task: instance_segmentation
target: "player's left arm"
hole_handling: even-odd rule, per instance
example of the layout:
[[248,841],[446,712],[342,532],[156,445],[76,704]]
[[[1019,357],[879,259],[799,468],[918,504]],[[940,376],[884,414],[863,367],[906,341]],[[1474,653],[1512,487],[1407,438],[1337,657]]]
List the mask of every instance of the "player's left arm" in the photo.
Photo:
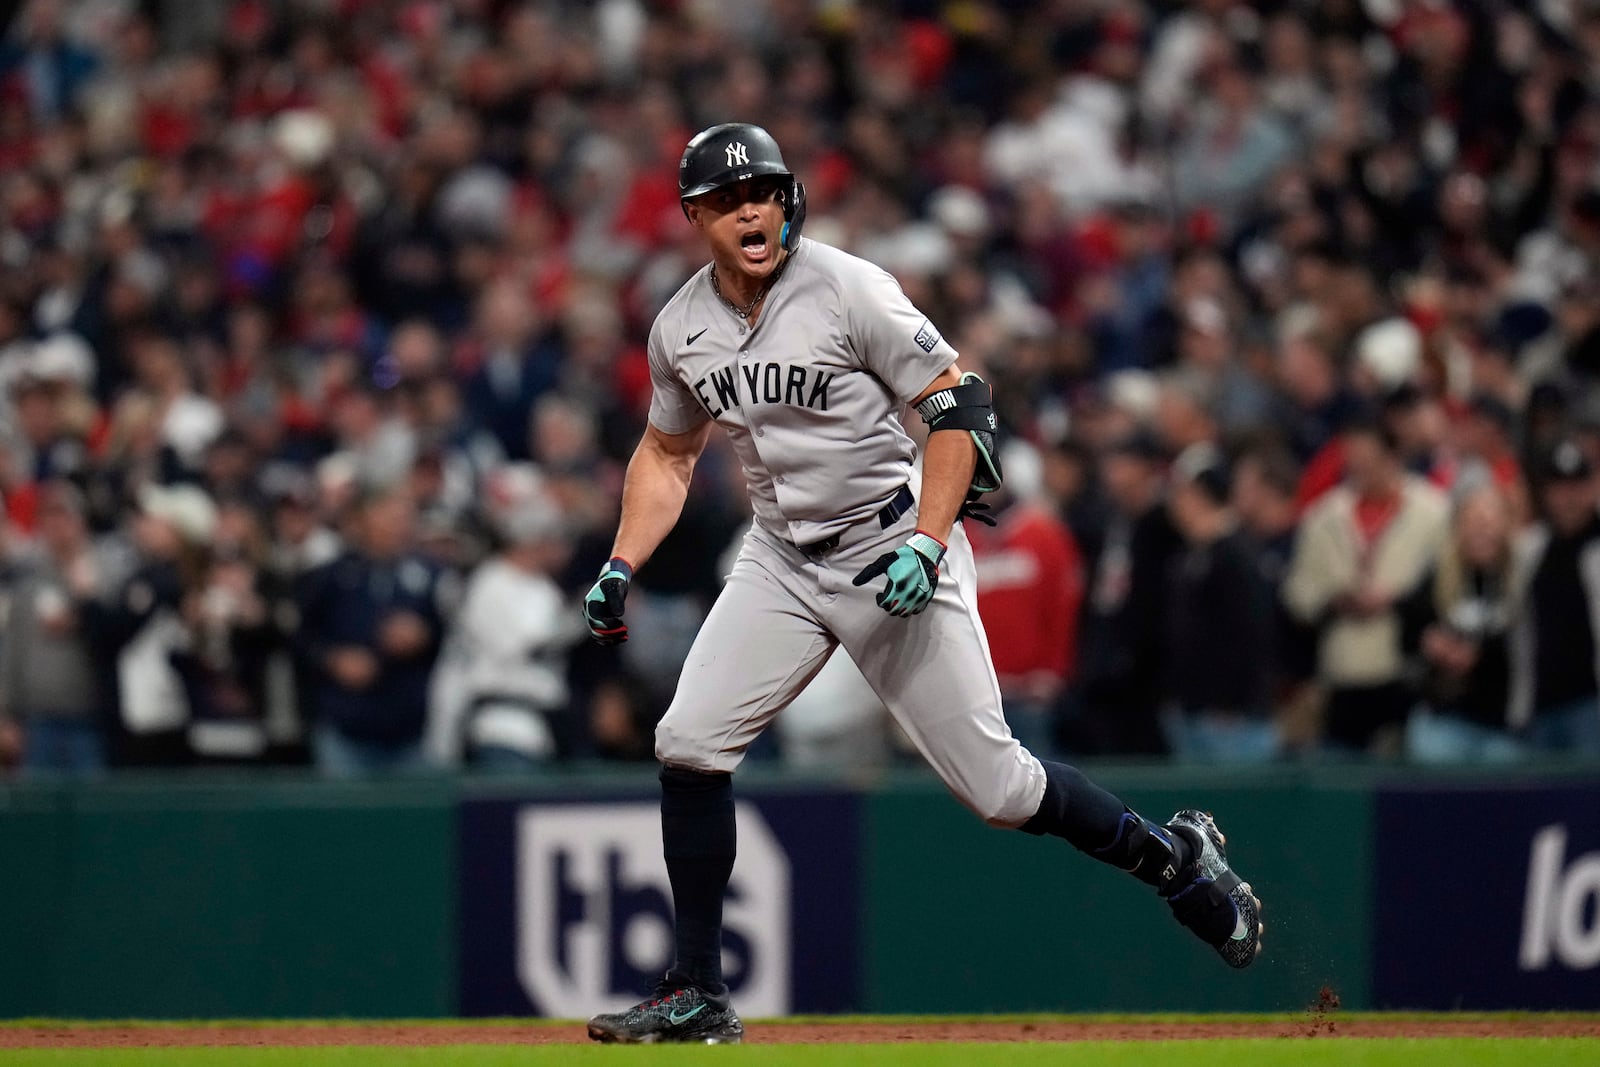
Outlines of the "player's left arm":
[[[918,530],[945,544],[965,502],[971,485],[976,464],[976,447],[970,434],[965,432],[934,432],[929,434],[924,454],[922,488],[918,514]],[[933,394],[960,386],[962,371],[953,363],[913,400],[913,406],[921,404]]]
[[938,573],[952,528],[974,492],[974,476],[979,460],[979,447],[964,415],[955,415],[953,425],[939,426],[944,417],[963,407],[971,409],[971,399],[981,394],[986,398],[988,387],[980,382],[964,382],[960,368],[953,362],[913,399],[929,423],[930,431],[924,454],[922,486],[916,531],[904,545],[879,557],[855,575],[854,585],[861,586],[881,575],[888,579],[876,602],[891,615],[903,617],[920,613],[931,601],[938,582]]

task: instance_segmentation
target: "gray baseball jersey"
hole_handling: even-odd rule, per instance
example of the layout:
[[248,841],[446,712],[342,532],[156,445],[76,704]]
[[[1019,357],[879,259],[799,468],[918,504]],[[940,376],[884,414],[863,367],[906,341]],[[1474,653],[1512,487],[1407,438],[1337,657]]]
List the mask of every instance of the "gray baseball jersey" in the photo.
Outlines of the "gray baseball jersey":
[[747,477],[756,520],[766,529],[797,544],[812,544],[870,516],[904,483],[915,449],[899,420],[901,410],[954,362],[958,355],[883,269],[834,248],[803,238],[770,292],[754,329],[735,316],[711,288],[709,266],[690,279],[660,312],[651,331],[648,351],[654,392],[649,419],[667,434],[686,433],[710,417],[726,428]]
[[[1037,811],[1045,788],[1044,768],[1010,734],[976,603],[976,579],[971,547],[958,523],[951,533],[939,583],[929,607],[912,618],[890,617],[874,600],[881,581],[855,587],[851,580],[869,562],[901,545],[917,528],[915,508],[885,526],[878,514],[903,486],[916,491],[915,448],[900,421],[901,410],[956,360],[956,353],[883,270],[829,246],[803,239],[767,297],[756,326],[751,330],[712,292],[708,268],[696,274],[663,309],[650,333],[649,352],[654,390],[650,420],[659,430],[677,435],[713,419],[727,429],[749,482],[756,519],[724,588],[686,658],[673,702],[656,730],[656,753],[664,763],[707,771],[733,771],[753,741],[842,644],[900,726],[958,799],[992,825],[1019,826]],[[823,552],[803,549],[838,534],[837,544]]]

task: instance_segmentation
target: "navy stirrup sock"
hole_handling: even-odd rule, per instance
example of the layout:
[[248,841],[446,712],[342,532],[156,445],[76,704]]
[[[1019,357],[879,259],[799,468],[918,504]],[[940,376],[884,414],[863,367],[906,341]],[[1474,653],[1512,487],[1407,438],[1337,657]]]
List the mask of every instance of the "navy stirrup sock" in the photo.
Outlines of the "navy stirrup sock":
[[660,773],[663,850],[674,899],[676,947],[677,957],[672,971],[713,996],[726,995],[721,968],[721,943],[723,900],[736,855],[736,832],[731,775],[726,773],[702,773],[664,765]]
[[1059,836],[1084,853],[1127,872],[1158,889],[1164,889],[1192,859],[1193,846],[1183,835],[1176,835],[1131,811],[1117,797],[1091,782],[1080,770],[1067,764],[1041,761],[1046,773],[1046,787],[1038,812],[1019,828],[1029,834]]

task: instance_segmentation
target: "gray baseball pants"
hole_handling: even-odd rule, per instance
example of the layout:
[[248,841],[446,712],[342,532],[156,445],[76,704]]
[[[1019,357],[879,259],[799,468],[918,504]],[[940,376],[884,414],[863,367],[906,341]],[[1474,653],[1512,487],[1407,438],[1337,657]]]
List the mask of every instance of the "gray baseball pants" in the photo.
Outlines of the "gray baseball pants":
[[992,826],[1017,828],[1037,812],[1044,794],[1045,772],[1039,761],[1013,738],[1003,716],[1000,692],[976,605],[976,574],[971,546],[959,524],[952,531],[935,595],[923,613],[907,618],[891,617],[874,602],[884,578],[856,588],[851,579],[870,562],[902,544],[917,528],[915,508],[886,529],[872,519],[844,530],[835,549],[813,556],[755,525],[747,535],[732,572],[687,656],[672,705],[656,729],[656,753],[662,763],[705,772],[731,772],[741,763],[746,749],[818,672],[837,646],[846,650],[909,739],[959,801]]

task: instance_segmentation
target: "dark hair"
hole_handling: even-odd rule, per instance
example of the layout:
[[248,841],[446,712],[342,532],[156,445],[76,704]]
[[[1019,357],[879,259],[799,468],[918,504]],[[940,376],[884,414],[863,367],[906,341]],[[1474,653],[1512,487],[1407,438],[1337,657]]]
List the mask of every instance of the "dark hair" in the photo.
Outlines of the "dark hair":
[[1252,461],[1257,465],[1262,482],[1273,492],[1285,497],[1294,497],[1298,490],[1301,472],[1291,452],[1281,445],[1266,444],[1248,449],[1240,455],[1238,462]]
[[1214,507],[1225,507],[1229,502],[1232,484],[1232,471],[1225,456],[1214,446],[1207,444],[1198,444],[1190,447],[1178,456],[1172,467],[1172,474],[1178,484],[1193,486],[1200,491]]
[[1157,436],[1149,429],[1140,427],[1112,441],[1106,446],[1105,454],[1127,456],[1153,463],[1160,463],[1170,458],[1168,451]]
[[1395,430],[1381,418],[1369,410],[1362,410],[1354,414],[1343,423],[1340,432],[1342,437],[1358,436],[1367,437],[1379,443],[1383,450],[1393,456],[1398,456],[1401,446]]
[[1232,473],[1226,465],[1221,462],[1205,466],[1194,473],[1189,483],[1200,490],[1215,507],[1224,507],[1229,503],[1232,484]]
[[1486,392],[1478,391],[1469,398],[1468,409],[1472,414],[1492,422],[1501,432],[1509,434],[1513,431],[1516,419],[1515,413],[1509,404],[1498,397]]
[[1412,411],[1422,404],[1426,398],[1422,390],[1414,382],[1405,381],[1386,391],[1380,399],[1381,407],[1385,415],[1389,415]]
[[1580,443],[1572,437],[1563,437],[1552,444],[1536,459],[1533,472],[1540,487],[1556,482],[1589,479],[1593,474],[1593,466]]

